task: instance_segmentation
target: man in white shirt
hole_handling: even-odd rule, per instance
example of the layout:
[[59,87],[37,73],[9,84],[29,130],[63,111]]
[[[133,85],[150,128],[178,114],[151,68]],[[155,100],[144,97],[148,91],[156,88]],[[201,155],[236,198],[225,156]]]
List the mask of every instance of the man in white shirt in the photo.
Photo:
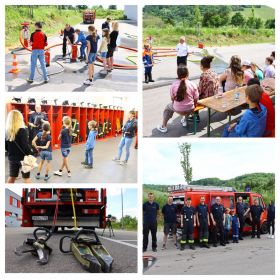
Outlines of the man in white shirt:
[[186,41],[184,36],[181,36],[179,42],[176,47],[177,55],[177,66],[181,65],[179,64],[187,65],[187,57],[189,53],[190,53],[187,45],[185,41]]

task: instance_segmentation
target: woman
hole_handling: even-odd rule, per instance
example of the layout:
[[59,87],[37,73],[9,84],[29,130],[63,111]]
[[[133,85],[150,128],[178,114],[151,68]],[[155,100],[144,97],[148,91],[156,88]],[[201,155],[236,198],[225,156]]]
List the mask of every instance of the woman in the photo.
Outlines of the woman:
[[117,41],[119,33],[118,29],[119,27],[119,26],[118,22],[114,22],[112,23],[112,27],[113,31],[110,33],[110,37],[108,46],[108,50],[107,55],[106,54],[108,68],[107,71],[110,72],[113,70],[113,57],[114,53],[117,48]]
[[183,66],[178,67],[177,72],[178,79],[171,84],[170,95],[172,102],[167,105],[163,113],[163,121],[162,125],[158,125],[157,128],[160,132],[165,133],[167,132],[167,123],[169,119],[173,116],[174,112],[184,116],[181,121],[182,125],[185,127],[187,126],[187,122],[185,116],[190,115],[193,111],[196,105],[199,95],[198,90],[195,84],[188,80],[189,73],[186,66],[182,65]]
[[244,73],[241,66],[241,60],[238,55],[237,57],[236,55],[231,57],[230,65],[220,77],[220,82],[223,83],[224,83],[224,91],[227,91],[235,89],[238,85],[238,87],[243,85],[244,79]]
[[[121,163],[119,164],[121,165],[127,165],[128,160],[130,155],[130,149],[133,139],[135,136],[137,128],[137,124],[136,115],[134,111],[130,111],[129,113],[128,120],[122,129],[123,136],[119,144],[118,151],[118,155],[113,160]],[[121,161],[122,152],[124,147],[125,145],[126,151],[125,161]]]
[[264,77],[263,72],[258,66],[255,62],[251,62],[251,68],[254,73],[254,74],[259,81],[262,81]]
[[[32,152],[29,145],[29,141],[22,114],[17,110],[13,110],[8,113],[6,124],[6,135],[5,148],[8,153],[9,167],[9,177],[6,183],[14,183],[19,174],[19,170],[21,169],[21,161],[23,160],[25,155],[29,155],[33,153]],[[24,183],[31,183],[30,178],[30,172],[26,173],[21,172]]]
[[199,95],[199,99],[203,99],[214,95],[218,92],[219,84],[219,78],[217,74],[209,67],[211,67],[211,63],[214,58],[213,56],[206,56],[201,59],[200,66],[202,73],[200,77],[200,79],[198,87]]

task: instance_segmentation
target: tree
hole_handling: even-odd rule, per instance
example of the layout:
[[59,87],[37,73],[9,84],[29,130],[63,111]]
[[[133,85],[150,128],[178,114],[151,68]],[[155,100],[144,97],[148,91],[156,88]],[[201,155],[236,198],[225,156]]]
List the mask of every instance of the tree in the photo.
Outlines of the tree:
[[266,20],[265,24],[265,28],[271,29],[275,29],[275,19],[269,19],[267,20]]
[[231,19],[231,24],[235,26],[242,26],[244,25],[246,21],[244,16],[239,12],[238,12],[234,14]]
[[182,156],[180,162],[182,169],[183,169],[185,181],[189,184],[192,180],[192,168],[190,164],[190,159],[191,145],[187,143],[181,143],[183,144],[179,144],[179,149]]
[[194,23],[196,27],[198,35],[200,35],[200,30],[201,26],[202,18],[199,6],[195,6],[194,17]]
[[108,9],[113,10],[117,10],[117,5],[110,5],[109,4]]
[[255,18],[255,28],[257,29],[261,29],[259,28],[263,27],[263,20],[260,18]]
[[78,10],[84,10],[88,9],[88,6],[86,5],[78,5],[76,6]]

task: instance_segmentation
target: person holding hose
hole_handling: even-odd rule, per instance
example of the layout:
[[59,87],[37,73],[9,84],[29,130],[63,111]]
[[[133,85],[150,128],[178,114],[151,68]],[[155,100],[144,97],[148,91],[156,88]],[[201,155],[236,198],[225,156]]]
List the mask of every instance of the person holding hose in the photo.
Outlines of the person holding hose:
[[66,57],[66,51],[67,41],[69,41],[72,45],[74,42],[75,31],[74,28],[69,24],[67,24],[66,23],[65,28],[63,32],[63,49],[62,47],[63,55],[63,59],[67,58]]

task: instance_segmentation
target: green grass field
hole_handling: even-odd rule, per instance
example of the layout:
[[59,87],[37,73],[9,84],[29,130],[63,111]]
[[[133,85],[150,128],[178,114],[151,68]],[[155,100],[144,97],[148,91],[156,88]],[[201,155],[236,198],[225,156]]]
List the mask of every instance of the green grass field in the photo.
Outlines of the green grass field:
[[[261,18],[264,22],[269,19],[274,19],[275,17],[275,10],[272,8],[268,6],[263,6],[260,8],[255,8],[255,17],[257,17]],[[241,14],[246,17],[246,18],[251,16],[251,8],[244,8],[244,11],[241,11]],[[235,12],[232,12],[231,15],[232,16]]]

